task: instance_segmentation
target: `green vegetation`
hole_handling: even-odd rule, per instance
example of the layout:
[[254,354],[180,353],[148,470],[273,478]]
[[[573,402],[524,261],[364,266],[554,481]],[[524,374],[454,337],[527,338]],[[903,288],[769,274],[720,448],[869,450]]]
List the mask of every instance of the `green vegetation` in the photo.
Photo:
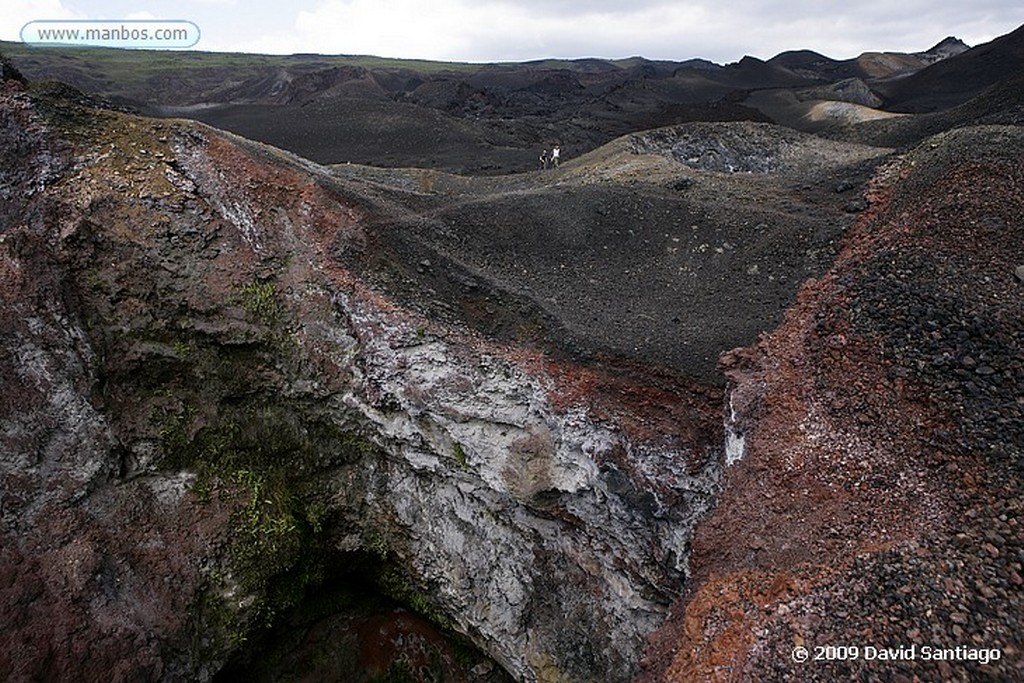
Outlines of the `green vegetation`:
[[42,115],[48,126],[73,142],[91,144],[104,133],[104,129],[114,115],[108,112],[100,111],[84,106],[78,101],[82,94],[64,83],[53,81],[29,81],[28,91],[36,98],[36,110]]
[[469,471],[469,466],[467,457],[461,442],[455,441],[452,448],[452,455],[459,468],[465,471]]
[[413,583],[406,572],[401,569],[392,552],[388,537],[383,530],[378,528],[372,534],[367,543],[367,549],[373,562],[377,563],[374,579],[378,588],[382,594],[406,606],[426,618],[445,631],[454,633],[453,625],[449,617],[424,595]]
[[[142,82],[163,71],[174,71],[230,68],[243,71],[248,68],[270,67],[274,68],[305,67],[313,70],[347,66],[374,69],[408,70],[425,75],[453,72],[472,73],[487,65],[482,63],[390,58],[367,55],[339,55],[305,54],[277,55],[222,52],[154,50],[137,50],[90,47],[34,47],[18,42],[0,41],[0,52],[15,59],[44,55],[59,55],[64,59],[87,61],[110,78],[127,79]],[[571,71],[586,71],[593,60],[548,59],[529,62],[529,66],[538,69],[563,69]],[[625,69],[648,62],[640,57],[614,60],[596,60]],[[523,66],[522,62],[506,62],[508,67]]]
[[96,292],[105,292],[107,288],[107,284],[103,277],[100,274],[99,270],[95,268],[91,268],[85,272],[86,283],[89,288],[90,289]]
[[281,311],[277,303],[275,289],[272,283],[254,280],[241,286],[237,291],[236,300],[251,318],[268,326],[273,326],[280,320]]
[[[175,350],[184,369],[171,382],[187,385],[167,394],[167,385],[153,393],[155,404],[180,403],[176,411],[157,413],[156,430],[164,449],[163,467],[192,469],[198,474],[193,490],[199,500],[210,501],[216,492],[220,499],[233,502],[230,532],[230,551],[226,565],[211,573],[209,593],[200,608],[203,622],[209,622],[225,648],[237,647],[252,628],[268,626],[280,612],[299,604],[309,586],[321,584],[331,550],[327,536],[331,509],[316,473],[367,457],[376,451],[372,444],[337,427],[310,404],[285,401],[253,391],[252,376],[259,370],[256,352],[214,347],[194,341],[175,343]],[[270,311],[266,286],[248,290],[257,311]],[[219,595],[235,595],[230,604]],[[244,362],[258,367],[237,367]]]
[[191,344],[181,339],[177,339],[172,343],[172,348],[178,357],[183,360],[187,359],[193,349]]
[[[188,469],[198,473],[192,489],[198,500],[227,503],[232,510],[228,532],[229,549],[220,565],[212,569],[206,591],[196,609],[194,651],[203,659],[220,660],[243,649],[260,648],[265,630],[279,628],[285,618],[319,619],[342,611],[358,611],[398,602],[440,627],[464,663],[480,661],[476,649],[453,631],[453,622],[413,579],[396,535],[383,519],[367,524],[361,550],[339,553],[333,540],[331,497],[323,474],[379,456],[376,445],[341,428],[311,400],[287,399],[273,393],[266,379],[276,356],[272,330],[251,345],[221,345],[178,324],[176,336],[159,341],[174,349],[176,358],[165,360],[172,372],[160,371],[139,379],[155,416],[154,427],[164,450],[163,467]],[[279,317],[273,285],[255,281],[238,289],[238,303],[252,316]],[[376,678],[381,681],[410,681],[401,666],[394,666]],[[451,454],[458,467],[468,467],[465,449],[456,441]],[[327,586],[314,600],[309,597],[311,587]],[[335,661],[345,653],[324,653],[325,660]]]
[[337,67],[361,67],[369,69],[403,69],[426,75],[450,72],[473,73],[481,68],[480,64],[407,59],[394,59],[363,55],[326,55],[310,54],[288,55],[270,55],[197,51],[136,50],[90,47],[34,47],[18,42],[0,41],[0,52],[13,59],[16,64],[24,60],[61,58],[63,68],[76,68],[95,77],[101,73],[105,80],[132,87],[150,87],[150,83],[162,80],[161,76],[171,73],[178,75],[186,73],[199,84],[210,83],[223,78],[223,69],[232,69],[233,77],[241,79],[258,76],[267,69],[292,68],[313,71]]
[[387,560],[390,548],[387,538],[382,531],[378,529],[371,532],[370,536],[365,543],[366,549],[376,557],[381,562]]
[[377,585],[383,594],[404,605],[426,618],[445,631],[455,632],[450,618],[413,585],[407,574],[399,569],[393,564],[387,564],[382,567],[377,579]]
[[257,622],[269,627],[279,611],[298,604],[308,586],[320,584],[323,576],[324,539],[310,520],[306,500],[281,479],[281,471],[265,473],[245,469],[234,471],[232,478],[245,502],[235,517],[235,534],[232,547],[232,565],[237,574],[239,586],[248,594],[256,596],[255,609]]
[[[453,623],[410,578],[408,564],[394,547],[395,537],[383,523],[370,524],[360,551],[339,553],[331,539],[337,528],[327,484],[331,472],[379,455],[376,445],[338,426],[316,401],[282,397],[282,331],[285,313],[273,281],[255,279],[233,288],[229,303],[244,310],[247,318],[266,327],[253,338],[221,344],[183,319],[148,340],[173,351],[173,356],[162,355],[134,370],[133,383],[151,412],[153,428],[162,446],[161,467],[197,472],[193,492],[198,500],[228,505],[232,511],[228,531],[228,552],[213,570],[194,619],[200,631],[195,651],[205,658],[218,659],[242,647],[257,647],[254,634],[274,625],[286,613],[314,603],[305,599],[311,587],[352,580],[351,592],[335,591],[342,599],[331,610],[350,610],[370,584],[370,592],[404,604],[447,631]],[[466,454],[459,444],[452,454],[460,467],[467,467]],[[397,668],[381,680],[403,680]]]

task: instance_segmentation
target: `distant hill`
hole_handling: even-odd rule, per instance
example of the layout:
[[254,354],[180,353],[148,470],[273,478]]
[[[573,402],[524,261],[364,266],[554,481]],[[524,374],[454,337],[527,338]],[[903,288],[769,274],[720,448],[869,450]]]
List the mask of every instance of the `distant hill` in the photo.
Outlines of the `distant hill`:
[[769,60],[769,64],[784,68],[796,74],[815,79],[822,79],[831,81],[855,77],[862,75],[857,69],[852,60],[839,61],[810,50],[796,50],[781,53]]
[[[963,103],[999,82],[1024,71],[1024,25],[1013,32],[986,43],[938,61],[904,78],[876,85],[876,89],[883,95],[884,105],[887,109],[902,112],[933,112],[951,108]],[[949,44],[949,38],[936,48]]]
[[0,43],[0,48],[30,80],[59,80],[117,105],[151,115],[193,118],[325,163],[358,163],[394,167],[424,166],[463,174],[499,174],[533,169],[541,150],[559,143],[566,157],[578,156],[627,133],[686,122],[745,121],[778,123],[816,133],[852,122],[887,118],[891,112],[934,112],[958,106],[1023,67],[1020,31],[969,50],[959,38],[947,37],[928,50],[912,53],[874,52],[841,61],[810,50],[785,51],[766,61],[749,56],[726,66],[699,59],[676,62],[635,57],[620,59],[539,60],[520,63],[476,64],[387,59],[367,56],[302,54],[281,56],[193,52],[151,52],[108,49],[32,48],[16,43]]

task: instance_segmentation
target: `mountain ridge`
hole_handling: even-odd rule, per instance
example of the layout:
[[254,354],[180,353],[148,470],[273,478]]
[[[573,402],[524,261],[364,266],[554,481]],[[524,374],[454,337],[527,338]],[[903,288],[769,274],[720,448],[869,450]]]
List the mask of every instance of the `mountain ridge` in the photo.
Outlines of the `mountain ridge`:
[[[766,61],[749,56],[723,66],[699,59],[677,62],[636,57],[621,59],[536,60],[522,63],[477,64],[422,62],[361,57],[312,55],[271,56],[190,52],[164,56],[102,49],[52,51],[9,44],[0,45],[32,79],[58,78],[99,96],[149,114],[191,117],[298,153],[322,163],[356,162],[387,166],[423,166],[459,173],[498,174],[532,169],[541,150],[559,143],[566,155],[580,155],[629,132],[689,121],[739,120],[766,121],[772,117],[742,103],[750,92],[790,91],[860,78],[868,90],[886,87],[878,78],[918,71],[936,59],[951,58],[962,44],[949,37],[922,53],[863,55],[853,60],[836,60],[808,51],[786,51]],[[395,121],[395,130],[364,135],[359,131],[378,129],[382,120]],[[794,126],[793,119],[775,121]]]

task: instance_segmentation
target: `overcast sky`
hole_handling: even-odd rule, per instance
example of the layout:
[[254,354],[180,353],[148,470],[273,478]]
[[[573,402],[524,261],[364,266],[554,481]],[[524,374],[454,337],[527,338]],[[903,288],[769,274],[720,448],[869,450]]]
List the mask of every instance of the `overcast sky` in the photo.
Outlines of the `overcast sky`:
[[453,61],[519,61],[551,57],[641,57],[681,60],[699,56],[720,63],[733,62],[748,54],[766,59],[787,49],[809,48],[835,58],[849,58],[866,51],[914,51],[926,49],[951,34],[973,46],[1009,32],[1024,23],[1024,3],[1019,0],[737,0],[518,0],[277,0],[262,3],[231,0],[2,0],[0,39],[16,40],[25,22],[42,19],[188,19],[203,31],[197,50],[276,53],[315,52],[331,54],[360,54]]

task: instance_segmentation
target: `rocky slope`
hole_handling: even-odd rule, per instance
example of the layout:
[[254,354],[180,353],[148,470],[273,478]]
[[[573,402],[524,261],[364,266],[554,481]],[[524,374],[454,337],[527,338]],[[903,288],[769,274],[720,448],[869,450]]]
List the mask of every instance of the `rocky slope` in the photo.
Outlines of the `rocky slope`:
[[[638,365],[621,373],[503,344],[423,316],[370,287],[335,257],[368,240],[368,225],[392,209],[368,187],[293,157],[191,123],[148,120],[84,107],[8,80],[3,93],[2,357],[3,622],[8,625],[0,666],[3,678],[209,680],[229,658],[246,661],[244,644],[308,597],[340,593],[358,624],[368,619],[352,594],[368,586],[468,639],[519,680],[629,680],[646,634],[660,622],[685,577],[690,530],[717,487],[721,434],[716,391],[672,373]],[[418,661],[407,653],[384,659],[376,648],[357,638],[351,653],[367,678]],[[459,676],[497,681],[502,673],[473,654]],[[437,645],[427,662],[456,656]]]
[[[652,641],[645,681],[720,680],[1018,680],[1024,673],[1020,624],[1024,538],[1021,515],[1024,426],[1024,271],[1019,247],[1024,233],[1024,135],[1020,127],[976,127],[939,135],[878,171],[870,192],[871,205],[846,237],[835,265],[824,277],[807,281],[782,325],[752,346],[723,356],[722,366],[730,381],[726,429],[732,453],[715,510],[700,526],[693,544],[694,581],[668,625]],[[860,647],[860,654],[813,660],[826,646]],[[867,647],[896,652],[891,660],[871,659]],[[796,648],[806,648],[813,659],[802,663]],[[928,658],[924,649],[954,654]]]
[[847,143],[832,143],[767,124],[694,124],[647,131],[622,138],[556,170],[496,178],[469,178],[432,171],[379,170],[347,165],[334,167],[338,177],[364,180],[399,209],[368,224],[366,242],[337,251],[336,256],[367,280],[434,319],[444,319],[517,344],[539,344],[553,352],[600,361],[603,356],[664,366],[711,384],[723,384],[715,363],[721,351],[753,342],[758,332],[777,324],[804,277],[822,273],[834,257],[837,239],[862,206],[861,190],[870,170],[890,150]]

